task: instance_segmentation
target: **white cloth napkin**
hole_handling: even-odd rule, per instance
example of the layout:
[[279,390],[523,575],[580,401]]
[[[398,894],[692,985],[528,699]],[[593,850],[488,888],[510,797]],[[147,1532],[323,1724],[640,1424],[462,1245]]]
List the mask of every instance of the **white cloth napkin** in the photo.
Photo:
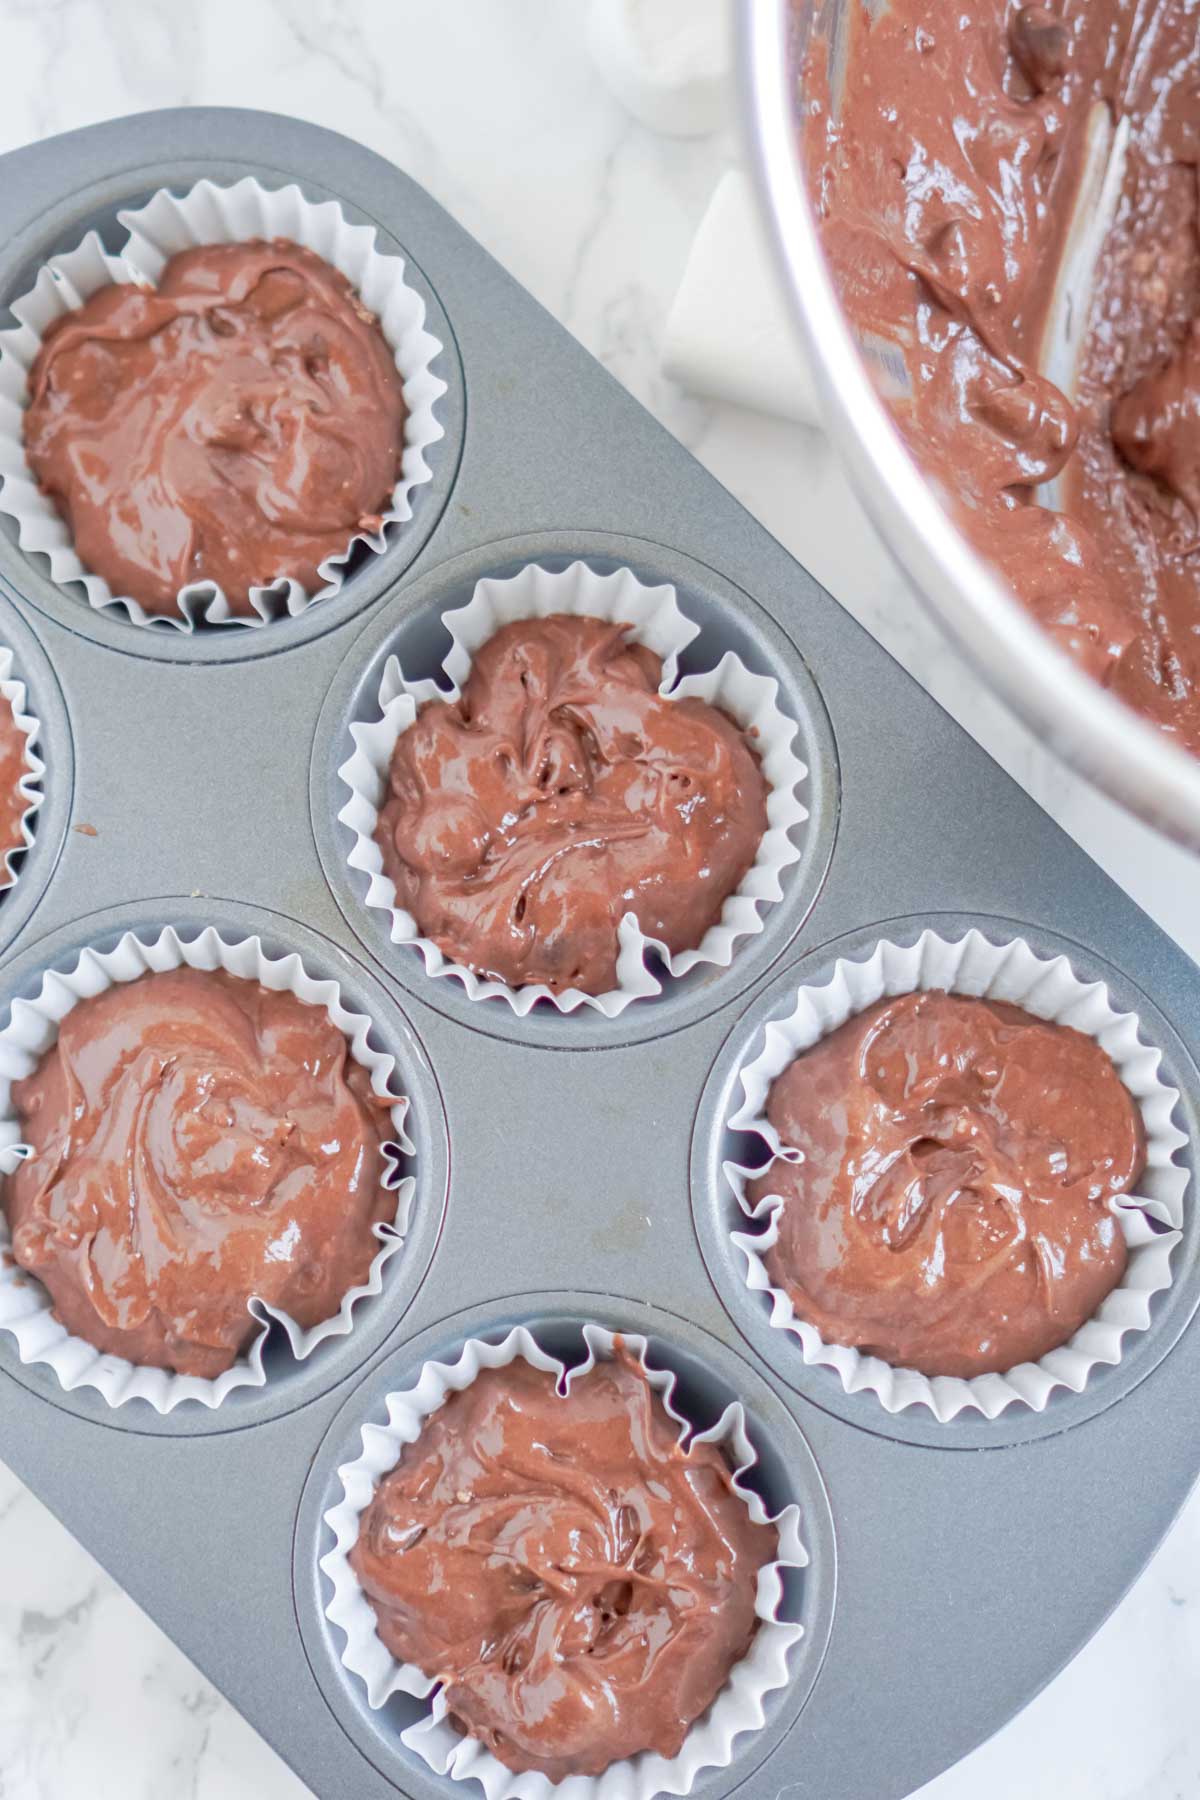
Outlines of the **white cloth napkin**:
[[750,180],[742,170],[732,169],[721,178],[700,225],[666,326],[663,359],[664,371],[688,390],[815,426],[822,422],[807,362],[792,320]]

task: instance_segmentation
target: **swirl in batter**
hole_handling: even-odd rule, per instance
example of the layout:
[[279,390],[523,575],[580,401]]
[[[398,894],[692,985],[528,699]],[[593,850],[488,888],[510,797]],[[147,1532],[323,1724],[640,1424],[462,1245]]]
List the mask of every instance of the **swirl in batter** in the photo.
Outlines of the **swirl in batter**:
[[392,1655],[442,1683],[451,1718],[514,1771],[539,1770],[556,1782],[572,1774],[597,1775],[612,1763],[650,1749],[670,1758],[746,1653],[756,1627],[757,1573],[778,1556],[778,1531],[753,1522],[717,1445],[680,1446],[679,1431],[632,1357],[622,1351],[557,1391],[554,1375],[522,1361],[482,1373],[431,1417],[367,1507],[350,1561],[377,1615],[379,1635]]
[[368,1072],[350,1059],[347,1042],[322,1009],[225,973],[183,968],[140,978],[81,1002],[63,1018],[58,1038],[32,1075],[13,1085],[14,1106],[32,1154],[4,1184],[3,1203],[12,1231],[14,1258],[48,1288],[56,1315],[71,1334],[134,1363],[212,1379],[230,1367],[261,1328],[246,1307],[255,1295],[308,1328],[336,1314],[347,1291],[365,1281],[378,1246],[371,1227],[395,1214],[395,1196],[384,1187],[390,1104],[372,1092]]
[[764,1253],[769,1278],[829,1343],[849,1345],[928,1375],[973,1376],[1035,1361],[1070,1338],[1123,1278],[1127,1244],[1110,1202],[1133,1188],[1145,1165],[1144,1131],[1136,1104],[1100,1044],[1074,1029],[1041,1021],[1007,1004],[928,991],[880,1001],[799,1056],[772,1085],[766,1113],[784,1145],[803,1154],[801,1162],[778,1161],[748,1189],[751,1201],[782,1195],[777,1243]]
[[662,659],[628,636],[629,627],[587,617],[555,615],[505,625],[479,650],[459,700],[428,703],[396,743],[377,833],[385,870],[420,931],[454,961],[515,986],[535,984],[599,994],[617,985],[618,924],[627,912],[636,915],[643,932],[674,952],[697,946],[753,863],[767,825],[764,778],[746,736],[724,712],[697,698],[667,699],[658,694]]

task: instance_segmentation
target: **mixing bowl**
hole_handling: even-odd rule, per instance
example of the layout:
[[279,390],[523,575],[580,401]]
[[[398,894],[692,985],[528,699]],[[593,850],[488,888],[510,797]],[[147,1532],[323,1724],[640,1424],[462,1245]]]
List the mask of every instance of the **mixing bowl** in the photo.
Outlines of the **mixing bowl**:
[[[798,145],[807,51],[814,30],[824,33],[829,44],[844,44],[845,15],[859,0],[736,0],[736,27],[742,104],[759,192],[796,324],[809,357],[829,433],[872,519],[921,599],[983,678],[1046,744],[1093,782],[1152,824],[1192,847],[1200,849],[1200,764],[1073,665],[961,535],[905,446],[876,390],[843,314],[822,254]],[[844,84],[855,79],[852,65],[844,70]]]

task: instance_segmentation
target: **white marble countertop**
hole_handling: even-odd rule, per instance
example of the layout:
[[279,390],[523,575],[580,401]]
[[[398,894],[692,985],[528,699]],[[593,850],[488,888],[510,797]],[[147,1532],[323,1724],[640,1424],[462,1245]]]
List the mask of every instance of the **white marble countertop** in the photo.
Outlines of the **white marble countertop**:
[[[663,322],[706,198],[735,151],[730,131],[681,142],[636,126],[607,95],[584,51],[583,0],[499,0],[467,7],[426,0],[0,0],[0,149],[125,112],[184,103],[244,104],[293,113],[356,135],[424,184],[874,632],[1194,955],[1200,956],[1195,867],[1078,784],[1003,716],[914,610],[817,434],[732,408],[697,404],[664,381],[658,362]],[[0,1800],[303,1800],[306,1789],[32,1496],[0,1465]],[[1151,1567],[1085,1652],[1007,1730],[923,1791],[932,1800],[1182,1800],[1200,1790],[1200,1499],[1195,1497]]]

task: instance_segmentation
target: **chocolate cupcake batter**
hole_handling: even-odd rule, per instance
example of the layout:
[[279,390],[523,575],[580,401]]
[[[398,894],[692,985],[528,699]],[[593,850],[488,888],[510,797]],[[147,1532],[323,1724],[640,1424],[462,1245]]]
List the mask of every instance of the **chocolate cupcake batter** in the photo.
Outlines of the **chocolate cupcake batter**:
[[405,412],[401,378],[377,321],[341,274],[302,246],[279,240],[199,247],[171,257],[155,290],[128,284],[105,287],[49,329],[31,373],[23,439],[33,473],[69,525],[84,566],[153,614],[174,613],[178,591],[191,582],[219,584],[235,614],[251,614],[249,590],[291,576],[311,594],[320,589],[319,563],[348,549],[356,533],[378,531],[399,474]]
[[[804,137],[823,241],[838,288],[903,433],[975,544],[1079,664],[1192,752],[1200,754],[1200,250],[1197,166],[1200,155],[1200,15],[1195,0],[1064,0],[1024,7],[1005,0],[893,0],[884,8],[847,0],[848,40],[834,50],[818,35],[810,64]],[[1045,374],[1047,325],[1056,277],[1092,135],[1107,140],[1116,121],[1129,133],[1122,192],[1100,265],[1083,353],[1070,400]]]
[[261,1329],[246,1307],[254,1295],[308,1328],[336,1314],[347,1291],[364,1282],[379,1246],[371,1226],[395,1215],[395,1196],[383,1187],[390,1115],[324,1010],[249,980],[183,968],[140,978],[81,1002],[63,1018],[58,1038],[33,1074],[13,1085],[14,1106],[32,1154],[4,1184],[2,1201],[11,1228],[15,1260],[48,1288],[56,1315],[71,1334],[131,1362],[211,1379],[229,1368]]
[[671,1758],[747,1651],[756,1628],[757,1574],[778,1555],[778,1531],[752,1521],[718,1446],[706,1443],[680,1448],[677,1427],[628,1352],[574,1379],[564,1397],[551,1375],[521,1360],[481,1375],[433,1414],[366,1509],[350,1561],[376,1613],[379,1636],[392,1655],[441,1682],[451,1719],[514,1771],[539,1770],[555,1783],[574,1773],[591,1776],[646,1749]]
[[22,822],[30,803],[20,791],[20,784],[28,772],[27,753],[28,739],[17,725],[8,701],[0,699],[0,891],[12,885],[13,878],[7,867],[7,856],[24,846]]
[[764,1253],[768,1276],[827,1343],[848,1345],[924,1374],[971,1377],[1037,1360],[1069,1339],[1121,1280],[1126,1264],[1126,1240],[1109,1202],[1132,1189],[1145,1165],[1144,1133],[1136,1104],[1098,1043],[1073,1029],[1048,1023],[1003,1003],[925,991],[879,1002],[800,1055],[772,1085],[766,1111],[784,1146],[802,1153],[801,1162],[778,1161],[748,1188],[751,1201],[782,1195],[777,1243]]
[[665,699],[658,694],[662,659],[628,636],[628,627],[586,617],[556,615],[504,625],[480,650],[458,701],[429,703],[397,741],[376,835],[398,902],[451,960],[514,986],[543,983],[553,991],[609,992],[617,983],[618,925],[626,912],[636,915],[643,931],[675,952],[698,945],[754,861],[767,826],[764,778],[746,736],[724,712],[696,698]]

